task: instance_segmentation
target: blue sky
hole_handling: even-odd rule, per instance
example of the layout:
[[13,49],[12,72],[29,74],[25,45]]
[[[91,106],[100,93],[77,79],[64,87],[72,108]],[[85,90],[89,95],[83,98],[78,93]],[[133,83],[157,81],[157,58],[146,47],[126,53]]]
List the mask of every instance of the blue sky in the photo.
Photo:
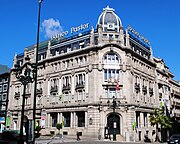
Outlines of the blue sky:
[[[71,27],[75,26],[79,26],[81,24],[88,23],[95,28],[99,16],[104,8],[108,5],[115,9],[115,13],[121,18],[122,23],[125,29],[130,24],[134,29],[150,41],[153,51],[154,56],[157,57],[163,58],[165,62],[175,76],[174,80],[180,80],[180,63],[179,65],[180,48],[179,44],[180,40],[180,0],[92,0],[88,1],[80,0],[65,0],[67,1],[59,0],[43,0],[42,4],[41,15],[41,24],[40,41],[48,39],[49,34],[52,34],[52,31],[48,31],[51,27],[47,27],[52,24],[55,26],[53,30],[60,31],[69,31]],[[25,47],[32,45],[36,43],[37,27],[38,0],[0,0],[0,16],[1,20],[0,25],[1,38],[0,43],[0,64],[7,65],[11,68],[13,59],[15,53],[22,53]]]

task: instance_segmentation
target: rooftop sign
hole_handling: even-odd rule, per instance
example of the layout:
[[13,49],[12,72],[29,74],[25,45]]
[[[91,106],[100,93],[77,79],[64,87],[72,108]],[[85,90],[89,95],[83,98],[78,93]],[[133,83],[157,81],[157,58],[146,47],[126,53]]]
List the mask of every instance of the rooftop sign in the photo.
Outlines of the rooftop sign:
[[129,25],[128,26],[128,31],[129,31],[133,34],[138,38],[147,44],[150,45],[150,42],[145,38],[143,37],[145,36],[142,36]]
[[[80,25],[75,27],[71,27],[70,29],[70,33],[72,34],[77,32],[82,31],[89,28],[89,23],[84,23],[86,24],[82,24]],[[69,31],[64,31],[56,35],[51,37],[51,40],[55,40],[53,39],[57,40],[61,39],[63,37],[68,35],[69,33]]]

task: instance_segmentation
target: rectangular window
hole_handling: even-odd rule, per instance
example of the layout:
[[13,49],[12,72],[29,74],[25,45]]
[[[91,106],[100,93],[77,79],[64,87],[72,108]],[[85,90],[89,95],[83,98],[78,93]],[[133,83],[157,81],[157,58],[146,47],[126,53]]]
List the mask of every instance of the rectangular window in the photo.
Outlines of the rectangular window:
[[108,70],[108,79],[112,77],[111,74],[111,70]]
[[116,96],[116,89],[114,88],[110,88],[109,91],[108,98],[113,98],[111,97]]
[[52,123],[52,127],[56,127],[57,119],[57,113],[51,113]]
[[70,121],[71,117],[70,116],[70,112],[65,112],[67,113],[63,113],[64,119],[64,127],[70,127]]
[[8,82],[8,78],[6,78],[5,77],[4,82]]
[[115,35],[115,38],[118,39],[119,37],[119,35]]
[[107,70],[105,68],[104,73],[104,80],[107,81]]
[[117,69],[118,70],[114,69],[105,69],[104,72],[104,81],[110,80],[112,78],[118,80],[120,76],[119,75],[119,70]]
[[84,41],[83,41],[79,43],[79,48],[84,48]]
[[2,101],[6,101],[7,97],[7,96],[6,92],[4,95],[3,93]]
[[6,106],[5,103],[4,103],[1,108],[2,111],[6,110]]
[[140,126],[140,112],[137,111],[136,114],[136,120],[137,128],[141,127]]
[[0,102],[2,99],[2,95],[0,93]]
[[82,112],[76,112],[76,113],[78,120],[78,127],[85,127],[85,112],[81,111]]
[[4,84],[3,87],[3,91],[7,91],[7,84]]
[[[105,92],[105,96],[108,98],[112,98],[113,96],[117,97],[119,97],[119,93],[118,91],[116,94],[116,88],[109,88],[107,89],[106,87]],[[118,96],[117,96],[117,95],[118,95]]]
[[116,70],[116,79],[119,79],[120,78],[119,74],[119,70]]
[[0,85],[0,92],[2,92],[2,85]]
[[148,125],[147,117],[147,113],[144,113],[144,127],[147,127]]
[[82,98],[83,92],[81,90],[77,92],[78,98],[76,99],[81,100]]

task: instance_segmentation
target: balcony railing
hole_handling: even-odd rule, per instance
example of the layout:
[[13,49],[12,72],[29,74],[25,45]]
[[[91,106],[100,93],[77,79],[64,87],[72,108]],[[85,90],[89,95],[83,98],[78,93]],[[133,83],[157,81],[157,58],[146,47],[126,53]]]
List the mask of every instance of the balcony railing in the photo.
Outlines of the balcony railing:
[[31,94],[30,90],[29,92],[28,90],[25,94],[25,98],[30,98]]
[[42,92],[42,88],[40,88],[36,90],[36,94],[38,95],[42,94],[43,90]]
[[69,91],[71,89],[71,85],[68,83],[67,85],[63,85],[62,90],[63,91]]
[[135,84],[135,89],[137,93],[140,91],[140,84],[136,83]]
[[76,83],[75,89],[83,89],[85,86],[85,82],[81,81],[83,82]]
[[56,93],[57,93],[58,90],[57,85],[55,86],[51,86],[50,94],[51,92],[51,94]]
[[149,88],[149,93],[151,97],[153,94],[153,88]]
[[14,97],[17,98],[21,97],[20,96],[20,92],[15,92],[15,93]]
[[147,86],[144,86],[143,84],[142,90],[146,95],[147,92]]

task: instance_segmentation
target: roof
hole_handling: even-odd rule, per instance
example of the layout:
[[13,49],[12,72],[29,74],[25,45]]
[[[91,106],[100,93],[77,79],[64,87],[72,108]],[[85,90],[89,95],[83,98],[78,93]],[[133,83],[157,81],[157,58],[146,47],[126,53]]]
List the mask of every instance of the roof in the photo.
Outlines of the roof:
[[9,66],[3,65],[0,64],[0,74],[1,74],[5,73],[10,72],[10,68],[7,67]]
[[[103,27],[107,27],[108,29],[112,29],[114,27],[122,27],[122,24],[120,18],[114,13],[114,9],[113,9],[108,6],[107,7],[103,9],[103,11],[99,17],[98,22],[99,25],[100,23]],[[108,26],[111,25],[110,27]]]

